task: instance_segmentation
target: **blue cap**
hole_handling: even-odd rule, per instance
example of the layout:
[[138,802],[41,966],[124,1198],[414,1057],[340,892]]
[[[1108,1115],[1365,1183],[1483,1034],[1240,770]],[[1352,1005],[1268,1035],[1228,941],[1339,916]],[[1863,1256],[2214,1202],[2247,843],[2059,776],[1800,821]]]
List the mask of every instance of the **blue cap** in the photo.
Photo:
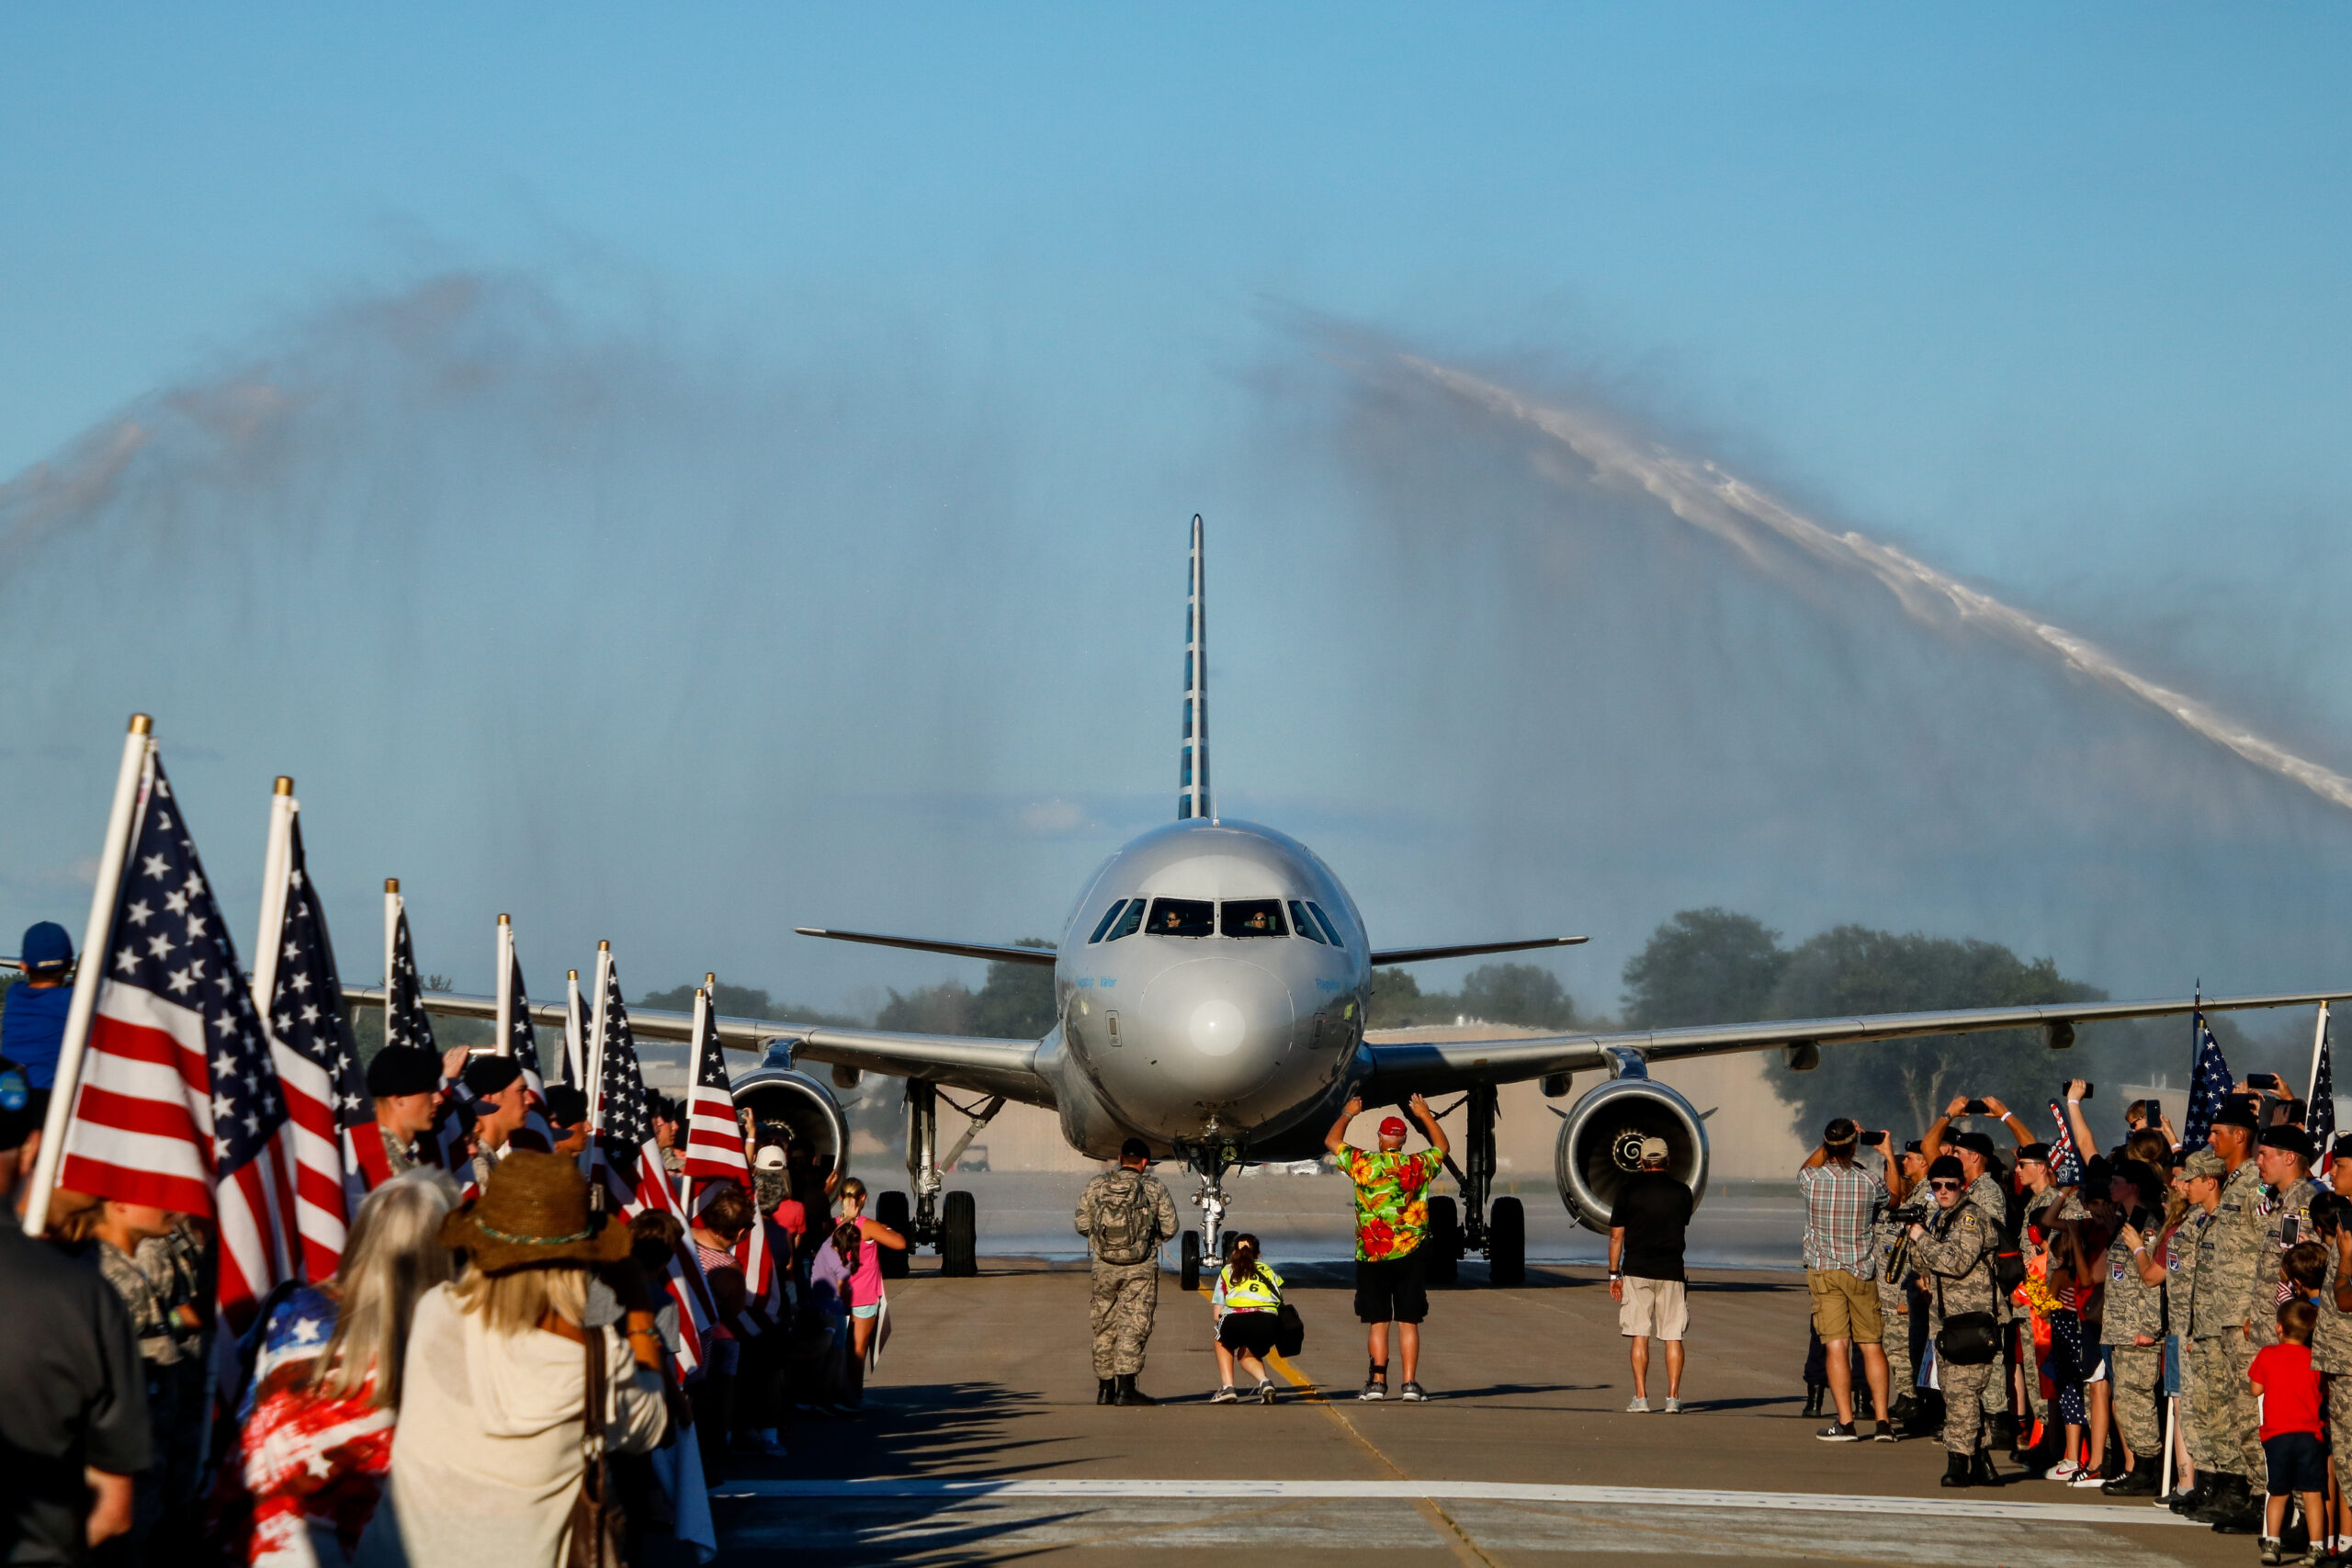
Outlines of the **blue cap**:
[[28,975],[61,975],[74,964],[71,939],[65,930],[55,922],[43,920],[33,925],[25,932],[20,949],[20,957]]

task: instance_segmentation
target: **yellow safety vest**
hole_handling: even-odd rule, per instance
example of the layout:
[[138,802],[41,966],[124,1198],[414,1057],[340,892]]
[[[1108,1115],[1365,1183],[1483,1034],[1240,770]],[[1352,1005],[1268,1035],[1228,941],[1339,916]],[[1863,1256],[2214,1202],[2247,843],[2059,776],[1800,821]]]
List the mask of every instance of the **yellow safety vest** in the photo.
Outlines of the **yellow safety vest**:
[[1237,1280],[1229,1264],[1219,1272],[1223,1304],[1229,1311],[1261,1310],[1274,1311],[1282,1304],[1282,1279],[1262,1259],[1258,1262],[1254,1275],[1248,1279]]

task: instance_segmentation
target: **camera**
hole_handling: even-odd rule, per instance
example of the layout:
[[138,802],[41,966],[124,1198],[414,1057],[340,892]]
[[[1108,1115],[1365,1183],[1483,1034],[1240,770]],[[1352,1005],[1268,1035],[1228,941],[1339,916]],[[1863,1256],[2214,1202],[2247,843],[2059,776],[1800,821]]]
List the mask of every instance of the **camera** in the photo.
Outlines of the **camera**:
[[1930,1205],[1926,1202],[1914,1201],[1894,1208],[1888,1211],[1888,1218],[1898,1225],[1905,1226],[1915,1224],[1925,1224],[1928,1221]]
[[1858,1141],[1861,1145],[1877,1146],[1883,1143],[1886,1135],[1883,1131],[1860,1132]]

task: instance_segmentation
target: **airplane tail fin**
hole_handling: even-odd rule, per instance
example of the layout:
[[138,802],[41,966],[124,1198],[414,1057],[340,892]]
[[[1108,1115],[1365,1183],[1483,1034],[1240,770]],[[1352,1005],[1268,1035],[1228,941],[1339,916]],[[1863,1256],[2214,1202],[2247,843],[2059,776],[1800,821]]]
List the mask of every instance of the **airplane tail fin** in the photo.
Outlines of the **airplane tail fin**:
[[1204,525],[1199,513],[1192,521],[1186,644],[1183,740],[1180,783],[1179,819],[1199,818],[1214,819],[1210,786],[1205,659]]

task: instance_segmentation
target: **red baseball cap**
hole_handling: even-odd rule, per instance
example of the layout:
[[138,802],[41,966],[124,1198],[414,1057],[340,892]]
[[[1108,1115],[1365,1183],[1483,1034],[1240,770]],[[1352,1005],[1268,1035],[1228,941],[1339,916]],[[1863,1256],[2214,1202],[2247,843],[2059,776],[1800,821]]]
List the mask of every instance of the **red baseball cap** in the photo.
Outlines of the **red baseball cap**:
[[1392,1115],[1385,1118],[1380,1122],[1378,1130],[1380,1135],[1402,1137],[1407,1134],[1408,1128],[1406,1122],[1402,1118]]

